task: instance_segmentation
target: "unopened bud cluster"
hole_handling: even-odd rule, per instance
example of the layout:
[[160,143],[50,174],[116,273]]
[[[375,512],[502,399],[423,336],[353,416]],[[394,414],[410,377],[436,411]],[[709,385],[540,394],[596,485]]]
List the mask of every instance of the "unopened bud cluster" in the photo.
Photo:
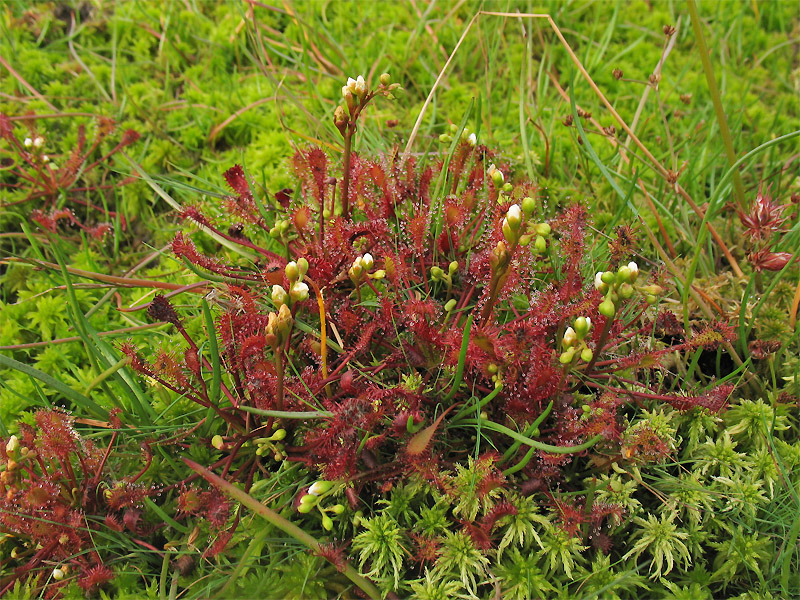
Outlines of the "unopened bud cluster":
[[287,455],[284,446],[281,442],[286,438],[287,432],[285,428],[279,428],[274,431],[272,435],[268,437],[255,439],[254,442],[256,445],[256,456],[272,455],[273,459],[277,461],[281,461],[285,459]]
[[[530,219],[536,206],[533,198],[527,197],[522,200],[521,205],[513,204],[508,210],[502,224],[502,230],[505,239],[512,247],[516,245],[529,246],[533,242],[533,250],[539,254],[543,254],[547,248],[547,238],[551,232],[551,226],[546,223],[536,223]],[[522,227],[523,217],[525,221],[525,228]]]
[[333,529],[333,519],[330,515],[338,516],[344,513],[345,509],[344,505],[339,503],[327,506],[323,506],[323,500],[337,491],[339,487],[334,482],[326,480],[318,480],[310,486],[305,494],[301,497],[297,508],[298,512],[305,514],[310,512],[316,507],[320,512],[322,516],[322,526],[327,532]]
[[296,261],[290,261],[285,268],[285,273],[290,285],[288,293],[281,285],[274,285],[272,291],[271,298],[273,302],[278,310],[283,305],[287,304],[291,307],[297,303],[308,299],[309,295],[309,288],[307,284],[302,281],[309,268],[309,263],[303,256]]
[[278,219],[270,229],[269,234],[273,239],[280,239],[285,242],[290,239],[292,221],[288,219]]
[[367,278],[377,280],[383,279],[386,275],[385,270],[381,269],[373,271],[374,265],[374,259],[370,253],[366,253],[356,258],[352,264],[348,271],[348,275],[352,283],[357,287]]
[[7,459],[4,470],[0,473],[0,491],[4,488],[8,497],[13,496],[16,490],[16,487],[20,473],[20,466],[24,461],[36,458],[36,452],[32,451],[27,447],[21,445],[19,439],[16,435],[11,435],[6,445],[6,453]]
[[562,340],[562,345],[563,351],[560,357],[561,364],[568,364],[572,362],[577,353],[584,362],[590,362],[594,356],[592,350],[587,346],[586,337],[591,329],[592,323],[589,317],[581,316],[575,319],[572,327],[567,327]]
[[[464,127],[460,136],[460,142],[474,148],[477,144],[477,138],[476,133],[470,131],[468,127]],[[458,127],[454,124],[450,124],[450,133],[444,133],[439,136],[439,142],[448,144],[451,143],[458,132]]]
[[430,271],[431,279],[435,282],[444,282],[446,285],[448,290],[450,290],[452,286],[452,277],[457,271],[460,264],[456,261],[451,261],[448,266],[448,270],[446,273],[441,267],[435,266],[431,267]]
[[658,297],[663,291],[661,287],[654,284],[643,286],[635,286],[639,273],[638,265],[633,261],[626,265],[621,266],[616,273],[612,271],[598,272],[595,277],[594,285],[605,297],[598,307],[599,313],[608,318],[612,318],[616,313],[621,301],[630,299],[636,291],[642,294],[648,304],[653,305],[657,303]]
[[498,365],[494,363],[490,363],[487,367],[488,372],[491,376],[491,380],[493,383],[495,388],[502,387],[502,374]]

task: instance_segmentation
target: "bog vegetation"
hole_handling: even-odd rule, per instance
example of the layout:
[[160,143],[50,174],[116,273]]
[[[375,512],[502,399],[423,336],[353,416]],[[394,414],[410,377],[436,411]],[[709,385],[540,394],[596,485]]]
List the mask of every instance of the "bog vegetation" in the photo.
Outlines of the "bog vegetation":
[[584,598],[788,598],[800,596],[799,379],[800,232],[798,15],[791,3],[700,3],[509,3],[485,13],[476,3],[370,5],[242,2],[8,3],[3,6],[0,114],[0,595],[12,598]]

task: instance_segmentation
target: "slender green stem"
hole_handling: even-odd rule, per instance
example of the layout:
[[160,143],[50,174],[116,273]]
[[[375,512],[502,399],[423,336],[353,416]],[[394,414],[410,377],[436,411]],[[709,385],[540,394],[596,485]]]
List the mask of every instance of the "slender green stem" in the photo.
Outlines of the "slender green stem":
[[462,380],[465,366],[466,356],[469,344],[471,327],[473,320],[473,316],[471,313],[467,319],[463,333],[457,368],[454,380],[450,391],[445,399],[445,403],[451,401],[457,392]]
[[[553,401],[551,400],[548,405],[534,421],[524,429],[526,437],[533,435],[536,430],[539,426],[547,417],[550,413],[553,407]],[[520,440],[515,440],[515,441],[504,454],[501,462],[504,462],[510,459],[517,451],[522,444]]]
[[[590,448],[602,439],[603,435],[597,435],[582,444],[574,446],[556,446],[537,441],[532,439],[495,422],[482,420],[480,426],[487,429],[501,433],[532,447],[553,454],[567,454],[580,452]],[[478,420],[472,419],[463,421],[463,425],[479,425]]]
[[461,418],[469,412],[476,412],[481,410],[499,394],[504,386],[500,385],[493,389],[490,393],[477,404],[477,406],[473,405],[463,407],[455,416],[451,421],[451,424],[458,422]]
[[301,411],[297,412],[293,411],[265,410],[247,406],[240,406],[239,408],[243,411],[264,416],[282,419],[316,419],[329,418],[333,416],[333,413],[328,411],[309,411],[305,412]]
[[349,198],[350,176],[350,171],[352,147],[352,139],[355,129],[354,123],[348,125],[345,131],[344,140],[343,174],[342,187],[342,215],[346,220],[349,216]]
[[94,388],[123,367],[130,363],[130,357],[124,356],[123,358],[100,374],[89,384],[84,392],[84,395],[88,395]]
[[[709,89],[728,162],[731,167],[736,163],[736,157],[729,128],[714,75],[708,49],[705,42],[695,0],[687,0],[687,5],[690,15],[702,63]],[[733,172],[733,179],[734,191],[738,206],[742,209],[746,208],[745,193],[739,172]]]
[[277,380],[276,399],[276,407],[277,411],[283,411],[284,401],[284,371],[283,350],[283,346],[276,348],[274,360],[275,364]]

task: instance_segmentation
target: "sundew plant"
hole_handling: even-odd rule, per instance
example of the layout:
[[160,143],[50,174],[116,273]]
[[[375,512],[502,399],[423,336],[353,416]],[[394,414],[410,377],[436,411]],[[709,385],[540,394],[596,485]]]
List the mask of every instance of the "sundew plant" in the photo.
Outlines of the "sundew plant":
[[[798,73],[777,60],[770,94],[736,71],[721,83],[759,92],[762,109],[737,113],[727,106],[707,37],[726,45],[749,25],[761,37],[733,53],[759,75],[772,55],[783,59],[798,17],[777,6],[740,6],[737,20],[690,0],[679,8],[630,6],[643,19],[644,36],[626,43],[625,7],[551,7],[548,15],[532,6],[400,6],[365,9],[388,34],[382,43],[366,31],[355,57],[351,7],[240,4],[6,7],[6,45],[71,60],[82,95],[97,95],[102,111],[69,110],[66,82],[41,94],[35,73],[3,57],[1,65],[16,87],[0,107],[4,231],[0,339],[0,596],[27,598],[718,598],[790,598],[800,595],[800,502],[798,422],[799,193],[795,157],[800,117],[789,99]],[[206,120],[221,80],[241,97],[240,109]],[[251,147],[267,141],[250,129],[257,124],[283,154],[279,166]],[[565,24],[571,16],[591,44],[578,46]],[[498,69],[479,71],[464,60],[471,53]],[[254,115],[267,101],[275,104],[272,124]],[[207,70],[196,68],[210,43],[217,51]],[[431,47],[411,54],[408,42],[423,35]],[[164,82],[172,100],[148,91],[157,80]],[[769,133],[761,133],[768,112],[781,110]],[[184,128],[168,118],[175,111],[191,119]],[[146,36],[131,47],[131,26]]]

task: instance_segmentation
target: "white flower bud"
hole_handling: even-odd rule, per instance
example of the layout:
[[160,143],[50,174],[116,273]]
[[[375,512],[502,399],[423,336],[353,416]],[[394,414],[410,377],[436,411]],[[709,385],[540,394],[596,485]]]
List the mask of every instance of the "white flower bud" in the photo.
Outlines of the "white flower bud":
[[19,446],[19,441],[17,435],[12,435],[9,439],[6,446],[6,450],[8,454],[15,452]]
[[374,264],[374,259],[370,253],[365,253],[361,259],[361,264],[363,268],[367,271],[369,271],[373,268]]
[[605,285],[603,281],[602,282],[602,277],[604,272],[601,271],[596,273],[596,275],[594,279],[594,285],[596,289],[600,289]]
[[507,211],[507,219],[508,223],[514,230],[518,229],[521,223],[522,215],[521,207],[517,204],[513,204]]
[[271,298],[276,307],[287,303],[289,298],[287,292],[281,285],[273,285],[272,291]]
[[467,142],[470,146],[475,147],[477,143],[477,138],[475,133],[471,133],[467,138]]
[[23,144],[26,148],[28,148],[32,147],[33,143],[33,140],[30,138],[25,138]]
[[562,343],[564,348],[568,348],[573,346],[577,341],[577,335],[575,331],[572,327],[567,327],[566,331],[565,331]]
[[357,96],[362,97],[366,94],[367,86],[363,76],[359,75],[355,83],[355,88],[354,92]]
[[628,267],[630,270],[631,274],[630,278],[632,283],[633,282],[634,282],[638,276],[639,272],[639,269],[637,263],[633,262],[628,263]]
[[313,484],[309,487],[307,494],[314,496],[318,496],[327,492],[332,488],[333,484],[331,481],[322,480],[318,480]]
[[33,146],[38,149],[42,147],[43,146],[45,141],[43,137],[39,136],[37,136],[33,141]]

